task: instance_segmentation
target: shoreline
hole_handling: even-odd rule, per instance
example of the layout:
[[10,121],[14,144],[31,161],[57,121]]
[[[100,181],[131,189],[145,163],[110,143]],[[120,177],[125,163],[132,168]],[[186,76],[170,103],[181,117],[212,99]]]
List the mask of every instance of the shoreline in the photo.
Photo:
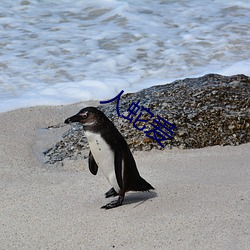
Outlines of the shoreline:
[[44,149],[56,142],[61,136],[66,127],[55,130],[46,130],[47,136],[40,132],[47,126],[60,123],[86,105],[92,105],[97,102],[89,102],[66,106],[25,108],[0,114],[1,137],[0,163],[1,213],[0,246],[4,249],[114,249],[136,249],[140,248],[149,249],[204,249],[246,249],[250,242],[249,227],[250,208],[249,195],[250,185],[249,181],[250,143],[234,146],[216,146],[199,149],[172,149],[144,151],[137,151],[133,153],[142,177],[147,180],[156,188],[155,192],[145,193],[128,193],[125,197],[124,205],[118,208],[105,211],[99,208],[107,202],[103,195],[110,187],[100,171],[95,177],[88,170],[87,159],[79,160],[64,160],[63,165],[50,164],[44,165],[37,157]]

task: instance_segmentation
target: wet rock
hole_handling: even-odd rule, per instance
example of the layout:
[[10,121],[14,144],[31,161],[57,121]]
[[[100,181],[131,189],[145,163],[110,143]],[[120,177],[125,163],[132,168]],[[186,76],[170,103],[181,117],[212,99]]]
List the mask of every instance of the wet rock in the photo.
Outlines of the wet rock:
[[[145,131],[153,129],[153,119],[157,119],[158,115],[177,127],[172,137],[162,141],[163,146],[168,148],[177,147],[185,149],[190,148],[198,148],[216,145],[237,145],[250,142],[250,78],[243,75],[237,75],[229,77],[212,74],[197,78],[189,78],[182,80],[178,80],[170,84],[155,86],[143,90],[136,93],[129,93],[122,96],[119,105],[119,109],[121,117],[118,117],[116,109],[116,102],[111,103],[104,105],[98,107],[112,120],[118,129],[124,136],[132,150],[140,150],[163,149],[156,140],[146,137]],[[62,140],[52,148],[43,153],[48,158],[51,163],[67,158],[72,158],[87,157],[82,155],[83,149],[88,148],[86,139],[80,125],[76,125],[64,134]],[[155,115],[151,119],[147,113],[143,113],[142,119],[149,119],[148,123],[138,122],[135,125],[141,129],[145,124],[145,129],[142,131],[137,130],[133,125],[133,120],[131,123],[121,115],[128,116],[128,109],[133,102],[135,103],[140,99],[139,106],[150,110]],[[140,111],[133,117],[135,118],[140,113]]]

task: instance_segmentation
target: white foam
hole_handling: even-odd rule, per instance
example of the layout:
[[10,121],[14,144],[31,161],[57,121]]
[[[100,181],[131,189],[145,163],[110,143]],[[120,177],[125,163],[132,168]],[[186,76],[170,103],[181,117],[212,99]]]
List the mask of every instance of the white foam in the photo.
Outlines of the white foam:
[[111,98],[118,94],[122,89],[126,92],[133,92],[154,85],[167,83],[180,78],[199,76],[209,73],[218,73],[226,75],[241,74],[250,75],[250,57],[249,42],[250,38],[249,20],[250,2],[229,0],[201,1],[196,0],[184,1],[133,1],[99,0],[95,1],[77,0],[73,2],[69,0],[59,1],[44,0],[40,1],[14,1],[2,0],[0,8],[0,71],[1,75],[0,84],[0,112],[6,111],[18,108],[39,105],[54,105],[67,104],[91,99],[98,100],[103,100]]
[[250,60],[244,60],[246,61],[241,61],[234,64],[230,66],[219,71],[220,74],[230,76],[230,75],[243,74],[249,76],[250,76]]

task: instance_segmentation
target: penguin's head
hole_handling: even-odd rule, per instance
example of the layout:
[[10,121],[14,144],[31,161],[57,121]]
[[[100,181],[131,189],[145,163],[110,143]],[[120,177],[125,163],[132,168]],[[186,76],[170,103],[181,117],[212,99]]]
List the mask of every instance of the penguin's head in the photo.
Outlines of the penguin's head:
[[88,127],[101,125],[104,120],[108,119],[101,111],[94,107],[87,107],[81,110],[75,115],[66,119],[65,122],[67,124],[77,122],[81,123],[84,127]]

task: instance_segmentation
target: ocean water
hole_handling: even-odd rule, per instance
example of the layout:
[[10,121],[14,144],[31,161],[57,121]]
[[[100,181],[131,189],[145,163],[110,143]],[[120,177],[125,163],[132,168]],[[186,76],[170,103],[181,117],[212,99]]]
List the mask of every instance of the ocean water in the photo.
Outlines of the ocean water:
[[0,113],[19,108],[40,105],[57,105],[73,103],[86,100],[103,100],[114,97],[122,90],[126,92],[134,92],[153,85],[163,84],[178,79],[203,75],[209,73],[218,73],[226,75],[230,75],[242,73],[250,76],[250,1],[242,0],[235,1],[231,0],[137,0],[94,0],[62,0],[58,1],[46,0],[1,0],[0,7]]

